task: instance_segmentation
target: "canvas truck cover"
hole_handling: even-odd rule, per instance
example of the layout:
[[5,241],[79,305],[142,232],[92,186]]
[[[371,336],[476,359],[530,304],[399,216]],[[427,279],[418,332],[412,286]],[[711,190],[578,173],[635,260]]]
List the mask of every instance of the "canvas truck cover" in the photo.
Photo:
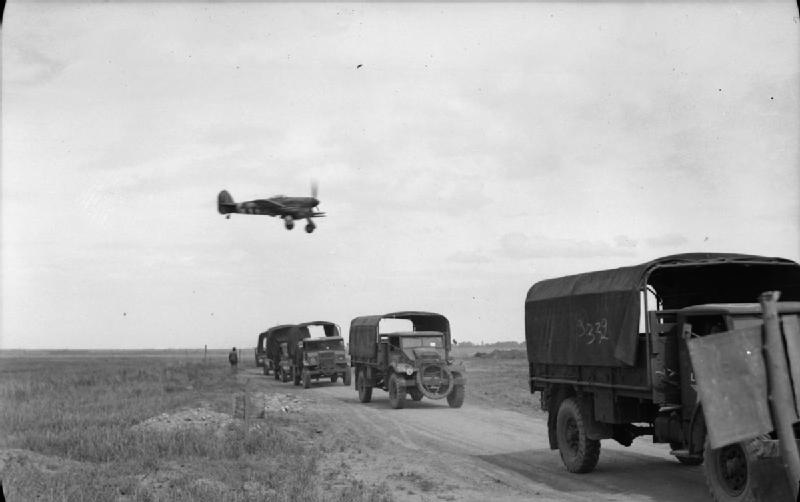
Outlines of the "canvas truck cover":
[[273,360],[277,358],[280,353],[280,343],[287,341],[287,339],[291,331],[291,328],[295,325],[288,324],[284,325],[278,325],[270,328],[265,332],[261,334],[265,336],[266,344],[266,354],[267,358]]
[[295,329],[301,330],[303,336],[302,336],[301,340],[311,336],[308,326],[320,326],[323,328],[325,337],[335,337],[340,336],[339,326],[332,322],[326,321],[313,321],[295,325]]
[[541,281],[533,285],[528,292],[525,304],[525,326],[528,357],[530,363],[601,366],[612,367],[636,364],[639,331],[640,293],[648,288],[655,292],[664,309],[676,309],[704,303],[750,303],[756,301],[761,293],[768,290],[781,290],[781,300],[800,300],[800,265],[790,260],[750,255],[711,253],[694,253],[668,256],[633,266],[592,272]]
[[298,364],[302,363],[300,351],[298,349],[298,342],[311,337],[311,334],[308,328],[310,326],[322,326],[326,337],[335,337],[339,336],[339,327],[334,323],[326,321],[313,321],[294,325],[285,341],[289,342],[287,347],[290,357]]
[[351,321],[349,337],[349,350],[352,358],[372,360],[377,358],[377,351],[379,332],[379,324],[382,319],[406,319],[412,322],[414,331],[436,331],[444,334],[445,349],[449,352],[451,342],[449,322],[444,315],[428,312],[404,311],[381,315],[376,315],[357,317]]

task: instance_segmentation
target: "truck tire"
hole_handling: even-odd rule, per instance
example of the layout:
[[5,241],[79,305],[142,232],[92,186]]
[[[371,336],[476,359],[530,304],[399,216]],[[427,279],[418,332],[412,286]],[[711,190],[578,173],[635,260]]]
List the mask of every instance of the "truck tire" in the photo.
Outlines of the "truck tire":
[[406,394],[405,386],[399,384],[399,378],[395,373],[389,376],[388,387],[390,405],[394,409],[401,409],[404,407]]
[[418,388],[414,387],[415,388],[410,388],[408,392],[411,397],[413,401],[417,402],[422,400],[424,396],[424,394]]
[[289,378],[289,376],[281,367],[278,371],[280,372],[280,379],[282,383],[288,382]]
[[348,386],[348,388],[351,384],[351,372],[350,368],[347,368],[343,374],[343,382],[344,386]]
[[592,471],[598,462],[600,450],[600,441],[587,438],[586,418],[578,402],[575,398],[570,397],[562,401],[557,412],[556,427],[557,442],[561,458],[568,471],[575,473],[587,473]]
[[356,386],[358,394],[359,400],[362,403],[368,403],[371,401],[372,391],[372,387],[368,385],[364,369],[358,369],[356,376]]
[[310,388],[310,386],[311,376],[309,372],[303,370],[302,374],[303,388],[306,389]]
[[299,386],[300,384],[301,379],[301,375],[293,365],[291,368],[291,375],[293,382],[294,386]]
[[330,376],[330,379],[331,383],[336,383],[338,380],[338,374],[334,374]]
[[759,483],[754,471],[754,463],[758,460],[753,441],[745,441],[715,449],[711,449],[708,439],[706,439],[703,455],[704,459],[704,471],[706,482],[713,499],[717,502],[755,502],[762,499],[758,493],[765,487],[759,487]]
[[465,394],[465,389],[464,385],[455,385],[452,390],[450,394],[447,395],[447,401],[448,405],[452,408],[459,408],[463,405]]

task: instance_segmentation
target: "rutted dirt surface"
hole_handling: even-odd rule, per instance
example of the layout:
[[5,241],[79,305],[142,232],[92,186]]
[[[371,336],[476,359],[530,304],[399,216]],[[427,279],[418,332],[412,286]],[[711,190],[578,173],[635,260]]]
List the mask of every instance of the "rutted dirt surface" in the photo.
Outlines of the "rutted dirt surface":
[[374,389],[372,403],[359,403],[354,388],[328,382],[314,384],[306,390],[288,383],[280,383],[247,369],[240,377],[248,380],[251,392],[289,396],[296,395],[308,406],[330,417],[329,434],[359,434],[359,444],[370,445],[354,453],[335,455],[327,461],[346,465],[350,475],[367,483],[386,483],[401,500],[405,493],[414,500],[494,501],[611,501],[708,502],[711,498],[706,488],[701,467],[683,466],[672,457],[667,446],[651,444],[648,437],[638,438],[629,449],[609,440],[603,441],[598,467],[592,473],[581,475],[568,473],[564,468],[557,452],[548,448],[546,422],[517,412],[474,406],[467,403],[460,409],[450,409],[444,400],[414,402],[408,399],[403,410],[390,409],[387,392]]

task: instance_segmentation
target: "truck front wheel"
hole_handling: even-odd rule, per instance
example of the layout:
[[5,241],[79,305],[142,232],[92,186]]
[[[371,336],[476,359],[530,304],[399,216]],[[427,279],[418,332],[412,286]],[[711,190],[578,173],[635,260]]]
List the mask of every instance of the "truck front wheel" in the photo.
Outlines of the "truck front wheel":
[[388,387],[390,405],[394,409],[400,409],[404,407],[406,394],[405,386],[399,383],[399,378],[395,373],[389,376]]
[[463,405],[465,394],[465,387],[462,385],[455,385],[451,393],[447,395],[447,399],[448,405],[452,408],[459,408]]
[[754,470],[754,463],[758,460],[753,441],[746,441],[729,445],[716,449],[711,449],[707,438],[703,454],[704,458],[704,472],[707,484],[713,498],[717,502],[753,502],[763,499],[757,496],[759,489]]
[[364,369],[357,369],[356,378],[356,386],[358,394],[359,400],[362,403],[367,403],[371,401],[372,391],[372,387],[368,385]]
[[600,441],[587,438],[587,419],[584,415],[579,404],[575,398],[567,398],[561,402],[557,413],[556,428],[557,442],[562,460],[568,471],[575,473],[587,473],[592,471],[598,462],[600,450]]

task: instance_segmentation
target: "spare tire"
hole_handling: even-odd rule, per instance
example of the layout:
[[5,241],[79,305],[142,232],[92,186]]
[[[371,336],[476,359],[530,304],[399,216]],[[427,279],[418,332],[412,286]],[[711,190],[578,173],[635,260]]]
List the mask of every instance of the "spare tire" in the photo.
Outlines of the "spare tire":
[[446,365],[440,364],[423,365],[417,372],[415,380],[418,388],[424,396],[430,399],[442,399],[449,395],[453,388],[454,384],[454,377],[451,371]]

